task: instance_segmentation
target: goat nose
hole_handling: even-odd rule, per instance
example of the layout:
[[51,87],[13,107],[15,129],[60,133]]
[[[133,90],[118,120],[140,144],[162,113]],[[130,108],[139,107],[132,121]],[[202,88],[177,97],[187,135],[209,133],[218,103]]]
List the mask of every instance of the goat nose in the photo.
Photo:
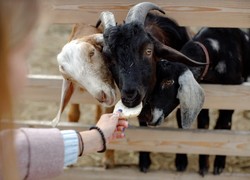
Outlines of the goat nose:
[[101,91],[99,101],[101,102],[105,102],[107,100],[107,96],[104,91]]
[[133,100],[137,97],[138,93],[139,92],[135,89],[128,89],[123,91],[125,92],[123,93],[125,98],[127,98],[129,100]]

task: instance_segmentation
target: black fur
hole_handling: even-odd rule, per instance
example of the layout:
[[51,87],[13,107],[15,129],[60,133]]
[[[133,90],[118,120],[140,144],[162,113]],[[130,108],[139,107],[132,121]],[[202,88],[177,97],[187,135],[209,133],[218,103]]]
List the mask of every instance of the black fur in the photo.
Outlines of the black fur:
[[[157,64],[157,80],[155,88],[148,103],[148,107],[144,109],[147,119],[150,119],[148,123],[152,125],[153,114],[147,114],[155,109],[162,109],[163,113],[162,116],[165,117],[179,104],[179,99],[175,98],[179,88],[178,79],[182,73],[179,71],[185,72],[189,68],[192,72],[196,80],[203,83],[224,84],[240,84],[247,79],[250,74],[250,37],[245,33],[239,29],[233,28],[202,28],[192,40],[185,44],[181,50],[182,53],[195,60],[201,62],[206,62],[204,52],[200,46],[194,43],[194,41],[198,41],[204,45],[208,51],[210,59],[210,63],[208,72],[202,81],[199,79],[204,70],[204,67],[187,67],[186,65],[178,63],[170,62],[166,60],[159,61]],[[231,125],[233,110],[220,110],[219,115],[215,129],[231,129]],[[203,128],[207,129],[209,125],[209,110],[202,110],[198,117],[198,128]],[[225,166],[225,156],[216,156],[214,164],[214,174],[220,174],[223,170]],[[199,172],[203,177],[208,171],[208,155],[201,155],[199,163]],[[177,170],[182,171],[186,169],[187,163],[187,156],[182,154],[183,155],[177,155],[176,160],[176,166]],[[162,83],[167,80],[173,80],[174,82],[171,86],[164,88],[162,87]],[[177,113],[178,126],[181,127],[179,111]],[[162,120],[157,120],[154,125],[158,125]]]
[[[166,17],[149,13],[144,24],[138,22],[134,22],[120,25],[106,29],[104,33],[104,40],[105,44],[103,50],[104,54],[109,60],[108,64],[121,93],[123,103],[128,107],[133,107],[139,104],[140,102],[145,100],[147,95],[151,92],[156,80],[155,73],[155,62],[162,58],[154,53],[154,38],[159,38],[158,40],[165,44],[178,50],[189,40],[188,32],[183,28],[179,27],[174,21]],[[149,56],[145,55],[145,51],[148,47],[153,53]]]
[[[120,25],[106,29],[104,33],[104,43],[103,53],[107,58],[109,67],[121,93],[121,98],[124,105],[128,107],[134,107],[142,101],[145,105],[148,96],[152,91],[156,81],[156,75],[155,71],[156,67],[156,62],[162,58],[155,51],[155,43],[154,38],[163,43],[178,50],[189,40],[189,36],[185,28],[179,26],[172,20],[164,16],[152,13],[149,13],[144,24],[139,22],[135,22]],[[139,164],[141,171],[146,172],[150,165],[150,161],[148,152],[140,152]],[[142,117],[138,116],[141,126],[146,126],[145,121]],[[147,49],[151,49],[151,55],[147,55]]]

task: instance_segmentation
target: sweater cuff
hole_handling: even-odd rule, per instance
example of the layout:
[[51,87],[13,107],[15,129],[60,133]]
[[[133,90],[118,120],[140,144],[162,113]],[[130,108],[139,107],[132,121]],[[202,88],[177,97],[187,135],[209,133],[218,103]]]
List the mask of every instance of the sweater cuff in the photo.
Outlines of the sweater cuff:
[[62,130],[61,133],[63,137],[64,143],[64,166],[67,166],[76,163],[78,158],[79,150],[79,141],[77,133],[73,130]]

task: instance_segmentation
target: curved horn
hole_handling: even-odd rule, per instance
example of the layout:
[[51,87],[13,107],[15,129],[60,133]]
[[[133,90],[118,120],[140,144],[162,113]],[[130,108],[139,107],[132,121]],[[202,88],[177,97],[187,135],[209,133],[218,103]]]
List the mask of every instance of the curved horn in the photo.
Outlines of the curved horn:
[[199,62],[192,59],[188,57],[182,53],[177,50],[166,45],[162,43],[157,39],[151,36],[153,41],[154,41],[155,48],[155,52],[159,58],[160,57],[162,59],[166,59],[173,62],[179,62],[183,63],[187,65],[194,66],[204,66],[208,64],[208,63]]
[[102,24],[104,29],[104,30],[111,26],[116,26],[116,23],[115,18],[113,13],[109,11],[105,11],[101,13],[98,20],[96,24],[96,28],[98,28],[100,24]]
[[139,3],[131,8],[129,11],[125,20],[125,23],[129,23],[134,21],[138,21],[144,23],[145,19],[147,15],[150,10],[157,10],[164,14],[166,13],[160,8],[160,7],[153,3],[149,2],[141,2],[143,3]]

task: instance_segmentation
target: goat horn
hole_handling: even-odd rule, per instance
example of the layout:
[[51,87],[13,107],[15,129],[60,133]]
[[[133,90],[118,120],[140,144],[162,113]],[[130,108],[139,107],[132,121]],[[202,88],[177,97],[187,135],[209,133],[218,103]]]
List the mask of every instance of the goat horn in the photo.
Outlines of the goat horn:
[[129,23],[135,21],[142,22],[143,24],[147,15],[150,10],[157,10],[164,14],[166,13],[160,8],[160,7],[153,3],[149,2],[141,2],[143,3],[139,3],[131,8],[128,13],[126,18],[125,23]]
[[166,58],[170,61],[178,61],[185,64],[192,66],[204,66],[208,64],[208,63],[199,62],[192,59],[188,57],[182,53],[166,45],[163,45],[165,51],[168,55],[167,54],[168,58]]
[[102,22],[103,26],[104,30],[111,26],[116,26],[116,22],[115,19],[114,14],[109,11],[105,11],[101,13],[98,20],[96,24],[96,27],[97,29]]
[[186,64],[186,65],[195,66],[204,66],[208,64],[209,63],[198,62],[188,57],[182,53],[175,49],[162,43],[157,39],[153,37],[152,38],[154,41],[156,55],[157,53],[159,57],[164,58],[170,61],[176,62],[180,62]]

